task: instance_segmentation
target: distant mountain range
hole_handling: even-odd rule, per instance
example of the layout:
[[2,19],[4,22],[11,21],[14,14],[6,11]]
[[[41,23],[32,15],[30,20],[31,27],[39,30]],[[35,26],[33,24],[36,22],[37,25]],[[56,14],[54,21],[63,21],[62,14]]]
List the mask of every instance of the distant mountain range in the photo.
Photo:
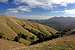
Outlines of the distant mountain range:
[[29,21],[37,22],[42,24],[47,25],[56,29],[59,30],[72,29],[74,29],[75,27],[75,17],[55,17],[45,20],[31,20]]

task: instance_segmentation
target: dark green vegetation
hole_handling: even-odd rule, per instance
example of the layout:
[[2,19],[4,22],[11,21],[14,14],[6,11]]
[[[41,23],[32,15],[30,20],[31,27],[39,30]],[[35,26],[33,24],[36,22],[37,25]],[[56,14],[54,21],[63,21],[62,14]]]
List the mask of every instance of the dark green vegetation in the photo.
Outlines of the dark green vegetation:
[[[74,36],[75,33],[75,29],[71,28],[73,29],[64,29],[60,28],[61,27],[60,24],[54,23],[58,25],[52,25],[54,26],[53,28],[48,26],[44,25],[34,22],[26,20],[20,19],[19,18],[2,16],[1,18],[0,16],[0,50],[47,50],[45,49],[50,50],[50,49],[53,50],[69,50],[73,49],[71,50],[75,49],[74,45],[75,47],[75,39],[74,41],[75,37],[74,38],[75,34]],[[53,29],[55,26],[57,26],[56,28],[58,28],[57,30]],[[59,28],[61,29],[59,30],[62,30],[62,31],[57,31]],[[46,41],[48,42],[45,42]]]
[[21,50],[75,50],[75,35],[70,35],[72,36],[68,36],[61,38],[54,39],[49,41],[38,44],[34,45],[24,48],[18,49]]

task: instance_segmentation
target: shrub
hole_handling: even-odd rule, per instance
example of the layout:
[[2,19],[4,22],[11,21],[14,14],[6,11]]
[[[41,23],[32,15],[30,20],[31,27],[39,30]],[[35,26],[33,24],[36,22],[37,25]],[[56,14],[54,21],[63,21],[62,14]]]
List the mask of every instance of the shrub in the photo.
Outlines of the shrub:
[[4,37],[3,36],[3,33],[0,33],[0,38]]

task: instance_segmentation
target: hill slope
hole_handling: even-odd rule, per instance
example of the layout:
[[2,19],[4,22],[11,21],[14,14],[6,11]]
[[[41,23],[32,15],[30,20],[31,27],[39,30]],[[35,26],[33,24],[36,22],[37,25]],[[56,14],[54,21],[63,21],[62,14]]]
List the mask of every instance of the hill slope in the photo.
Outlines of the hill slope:
[[13,50],[11,49],[15,50],[14,49],[24,48],[26,46],[24,44],[20,44],[16,42],[12,41],[4,40],[5,39],[0,39],[0,50]]
[[20,19],[13,17],[5,17],[7,16],[3,17],[5,16],[0,16],[0,39],[9,40],[7,41],[12,41],[13,43],[13,41],[24,44],[26,46],[27,46],[41,42],[51,39],[52,39],[53,35],[54,37],[58,31],[52,28],[45,25],[44,25],[37,23],[25,20]]
[[75,50],[75,35],[69,35],[71,36],[62,37],[64,38],[59,38],[45,42],[31,46],[24,48],[18,49],[20,50],[24,49],[22,50]]
[[[73,29],[74,28],[68,27],[71,28],[70,30],[66,31],[61,31],[63,32],[57,31],[59,29],[63,29],[67,27],[65,26],[64,28],[63,25],[60,25],[65,23],[65,21],[63,21],[63,20],[59,18],[59,21],[53,18],[54,19],[50,21],[53,22],[54,25],[51,24],[53,23],[48,23],[55,27],[51,28],[53,27],[51,27],[44,25],[34,22],[30,21],[17,18],[13,17],[0,16],[0,50],[6,49],[7,50],[11,50],[9,49],[16,50],[75,50],[75,36],[74,38],[75,34],[75,28]],[[53,28],[58,28],[57,30],[54,29]],[[70,19],[67,19],[67,23],[68,21]],[[59,22],[54,22],[57,21]],[[45,22],[47,22],[46,20]],[[44,22],[43,24],[45,24]],[[62,26],[62,28],[60,27]]]
[[75,28],[75,17],[54,17],[52,18],[51,18],[47,20],[29,20],[32,21],[37,22],[43,24],[44,24],[56,29],[56,30],[63,31],[61,30],[73,29]]

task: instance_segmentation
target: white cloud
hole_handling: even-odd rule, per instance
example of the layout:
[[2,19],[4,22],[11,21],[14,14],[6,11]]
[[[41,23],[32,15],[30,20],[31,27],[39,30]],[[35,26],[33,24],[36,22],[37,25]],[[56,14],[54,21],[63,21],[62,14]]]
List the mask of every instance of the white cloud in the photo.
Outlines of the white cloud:
[[24,12],[31,12],[31,8],[30,8],[26,6],[20,6],[16,9],[19,11]]
[[9,0],[0,0],[0,2],[7,2]]
[[72,9],[68,10],[64,10],[64,13],[67,14],[75,14],[75,9]]
[[[75,3],[75,0],[13,0],[17,3],[16,4],[22,3],[26,3],[30,6],[29,7],[33,8],[40,7],[45,9],[49,9],[53,8],[53,5],[51,4],[60,4],[62,6],[67,6],[68,3]],[[9,0],[0,0],[0,2],[7,2]]]
[[14,8],[10,9],[9,10],[8,8],[7,13],[18,13],[18,10]]
[[[75,0],[15,0],[16,5],[17,4],[22,3],[27,3],[29,6],[26,7],[25,4],[23,7],[22,5],[16,8],[12,8],[7,10],[9,14],[11,12],[12,13],[25,12],[31,12],[32,10],[30,9],[39,7],[49,10],[53,9],[53,7],[57,7],[58,6],[53,6],[53,4],[60,4],[61,6],[65,6],[66,7],[68,3],[75,3]],[[64,13],[67,14],[75,14],[74,11],[75,13],[75,9],[71,9],[73,10],[64,10]],[[9,0],[0,0],[0,2],[7,2]],[[59,12],[58,10],[57,12]]]
[[30,8],[26,6],[20,6],[16,8],[9,8],[5,13],[5,14],[16,13],[14,14],[19,13],[30,12],[31,12],[31,8]]
[[51,0],[52,3],[60,4],[63,3],[75,3],[75,0]]
[[52,8],[51,2],[50,4],[48,0],[47,1],[45,0],[23,0],[19,1],[21,0],[16,0],[18,4],[19,3],[26,3],[30,6],[28,7],[34,8],[39,7],[47,9],[48,7],[48,10],[51,6]]
[[75,0],[16,0],[16,3],[26,3],[32,8],[39,7],[49,9],[53,8],[52,4],[60,4],[62,6],[67,6],[68,3],[75,3]]

